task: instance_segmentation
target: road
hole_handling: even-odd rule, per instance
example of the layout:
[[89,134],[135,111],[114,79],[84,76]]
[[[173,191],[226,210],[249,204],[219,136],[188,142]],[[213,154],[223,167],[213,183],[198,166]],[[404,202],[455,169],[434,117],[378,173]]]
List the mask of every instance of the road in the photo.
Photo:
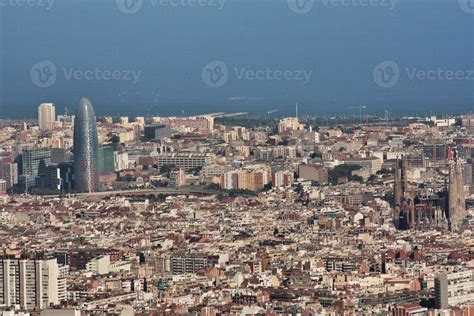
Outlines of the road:
[[[172,188],[166,187],[154,189],[128,190],[123,190],[105,191],[89,193],[79,193],[71,194],[71,196],[78,197],[104,197],[118,195],[134,195],[138,196],[143,195],[151,195],[149,194],[157,195],[161,194],[168,195],[182,195],[191,194],[208,195],[217,194],[219,191],[205,189],[204,187],[197,186],[195,187],[190,187]],[[50,198],[61,197],[60,195],[45,195],[44,198]]]

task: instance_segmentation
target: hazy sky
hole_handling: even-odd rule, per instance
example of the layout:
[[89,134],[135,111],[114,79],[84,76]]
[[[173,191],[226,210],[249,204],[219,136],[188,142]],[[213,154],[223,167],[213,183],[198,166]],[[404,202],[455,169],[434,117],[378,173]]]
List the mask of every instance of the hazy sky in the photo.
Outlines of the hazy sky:
[[97,114],[155,114],[200,113],[215,111],[247,111],[263,113],[270,110],[292,111],[294,104],[298,99],[301,113],[353,113],[349,107],[365,104],[369,113],[381,113],[386,109],[392,112],[419,113],[433,111],[453,112],[474,110],[474,0],[185,0],[31,0],[27,6],[25,0],[0,0],[0,116],[35,117],[38,103],[54,101],[60,114],[65,106],[73,110],[83,96],[90,98]]

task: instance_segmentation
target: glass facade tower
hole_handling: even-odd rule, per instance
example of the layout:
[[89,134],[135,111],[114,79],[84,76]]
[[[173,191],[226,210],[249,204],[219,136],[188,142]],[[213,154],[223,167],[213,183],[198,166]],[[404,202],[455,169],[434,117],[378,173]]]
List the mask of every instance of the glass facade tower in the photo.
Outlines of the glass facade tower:
[[88,99],[82,98],[76,112],[74,123],[74,167],[75,189],[80,192],[95,192],[99,190],[98,156],[98,139],[96,121],[95,115],[91,104]]

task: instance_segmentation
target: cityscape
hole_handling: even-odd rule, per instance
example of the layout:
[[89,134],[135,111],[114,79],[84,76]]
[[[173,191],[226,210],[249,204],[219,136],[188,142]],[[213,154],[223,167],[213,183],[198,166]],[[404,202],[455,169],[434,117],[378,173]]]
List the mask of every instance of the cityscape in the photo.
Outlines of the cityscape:
[[0,312],[1,316],[56,315],[336,315],[450,316],[474,315],[474,186],[473,182],[474,114],[417,116],[372,115],[366,106],[353,107],[354,115],[322,116],[299,114],[298,103],[294,104],[294,115],[281,117],[276,109],[262,116],[241,112],[221,112],[190,116],[95,116],[93,99],[81,98],[72,112],[58,114],[54,103],[43,103],[37,106],[37,118],[28,120],[1,119],[0,196]]
[[474,316],[474,0],[0,0],[0,316]]

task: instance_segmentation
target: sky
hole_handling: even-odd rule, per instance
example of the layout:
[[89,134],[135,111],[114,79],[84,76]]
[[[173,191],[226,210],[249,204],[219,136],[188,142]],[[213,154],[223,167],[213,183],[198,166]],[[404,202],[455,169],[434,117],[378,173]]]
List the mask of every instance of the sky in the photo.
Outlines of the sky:
[[38,104],[45,102],[54,102],[60,115],[66,106],[72,113],[82,97],[90,98],[97,115],[187,115],[214,112],[246,112],[264,114],[275,109],[281,113],[293,113],[296,101],[302,114],[358,114],[357,106],[365,105],[367,113],[381,114],[385,111],[398,114],[465,113],[474,110],[474,0],[0,0],[0,117],[35,118]]

